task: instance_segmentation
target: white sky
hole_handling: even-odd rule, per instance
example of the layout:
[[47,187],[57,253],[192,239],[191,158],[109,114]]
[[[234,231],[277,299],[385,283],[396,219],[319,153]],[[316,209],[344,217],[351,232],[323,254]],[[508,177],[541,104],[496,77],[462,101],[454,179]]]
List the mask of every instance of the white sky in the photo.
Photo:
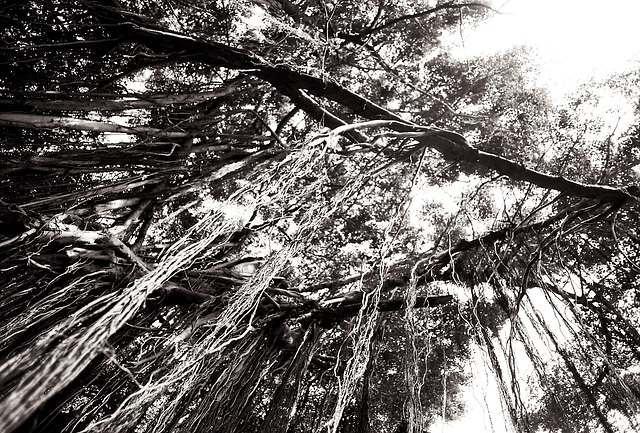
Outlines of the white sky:
[[632,67],[632,61],[640,59],[640,27],[637,23],[640,11],[640,3],[627,0],[609,0],[605,2],[589,0],[491,0],[490,5],[503,12],[475,30],[463,30],[464,45],[463,53],[470,56],[504,50],[516,45],[527,44],[537,49],[543,59],[544,78],[556,81],[561,85],[583,81],[593,76],[601,77]]

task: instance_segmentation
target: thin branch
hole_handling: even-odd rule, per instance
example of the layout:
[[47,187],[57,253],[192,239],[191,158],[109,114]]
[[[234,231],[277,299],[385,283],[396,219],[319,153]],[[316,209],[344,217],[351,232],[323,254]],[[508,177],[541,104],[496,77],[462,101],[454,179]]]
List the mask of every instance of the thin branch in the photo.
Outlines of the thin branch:
[[435,13],[441,10],[450,9],[459,9],[463,7],[479,7],[498,12],[486,4],[478,2],[476,3],[464,3],[460,4],[453,2],[449,2],[440,5],[428,10],[406,15],[390,20],[383,24],[364,31],[356,35],[350,35],[362,40],[362,38],[389,28],[403,21],[419,18]]

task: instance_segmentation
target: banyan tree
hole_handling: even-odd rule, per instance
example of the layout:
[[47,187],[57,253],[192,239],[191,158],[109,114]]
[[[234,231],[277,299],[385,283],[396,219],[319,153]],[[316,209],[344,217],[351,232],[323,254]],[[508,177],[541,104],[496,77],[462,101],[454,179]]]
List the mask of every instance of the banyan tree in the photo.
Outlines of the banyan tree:
[[[0,174],[0,432],[424,432],[465,417],[474,398],[486,411],[482,428],[511,431],[637,431],[640,423],[639,190],[631,169],[638,164],[639,122],[617,137],[602,135],[601,124],[581,115],[596,96],[587,92],[562,106],[532,80],[533,63],[525,48],[463,62],[448,54],[440,36],[495,13],[484,3],[284,0],[46,1],[3,2],[0,8]],[[637,75],[627,74],[617,85],[633,88]]]

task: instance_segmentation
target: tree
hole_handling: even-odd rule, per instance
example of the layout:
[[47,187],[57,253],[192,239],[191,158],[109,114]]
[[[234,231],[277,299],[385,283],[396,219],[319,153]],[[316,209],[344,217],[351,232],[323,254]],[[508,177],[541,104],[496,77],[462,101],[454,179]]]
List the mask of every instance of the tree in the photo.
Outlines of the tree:
[[[518,51],[464,66],[444,54],[425,61],[425,55],[438,49],[438,36],[465,19],[479,19],[491,10],[478,3],[340,5],[306,2],[162,2],[151,5],[125,1],[48,1],[6,5],[2,12],[4,64],[12,70],[1,86],[0,276],[0,431],[424,431],[436,421],[454,419],[464,413],[464,388],[472,351],[482,350],[513,424],[522,431],[558,427],[553,418],[568,403],[592,427],[613,432],[636,424],[638,392],[632,373],[640,360],[636,309],[638,238],[636,225],[639,190],[611,161],[636,164],[634,129],[620,142],[591,148],[607,154],[599,165],[585,159],[590,148],[579,137],[565,155],[562,143],[581,125],[526,82],[526,52]],[[457,210],[447,215],[437,200],[415,211],[419,189],[459,191]],[[563,374],[549,375],[544,358]],[[413,82],[421,75],[429,77],[429,86]],[[535,373],[526,384],[522,372],[531,368]]]

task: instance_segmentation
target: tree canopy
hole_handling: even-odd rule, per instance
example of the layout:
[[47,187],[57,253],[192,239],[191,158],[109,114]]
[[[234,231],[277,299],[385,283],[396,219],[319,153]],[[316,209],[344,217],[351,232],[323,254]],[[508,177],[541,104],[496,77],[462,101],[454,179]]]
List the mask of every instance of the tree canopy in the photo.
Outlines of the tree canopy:
[[612,128],[598,108],[605,92],[616,92],[637,105],[639,74],[634,71],[587,84],[560,103],[537,83],[535,57],[526,47],[462,62],[449,52],[440,37],[486,19],[496,12],[484,3],[447,1],[390,2],[369,0],[335,3],[318,0],[144,0],[49,0],[4,3],[1,8],[0,174],[0,432],[42,432],[425,432],[467,416],[472,395],[483,400],[485,428],[530,432],[620,432],[640,429],[640,278],[639,190],[633,168],[639,165],[640,116],[636,105],[629,129]]

